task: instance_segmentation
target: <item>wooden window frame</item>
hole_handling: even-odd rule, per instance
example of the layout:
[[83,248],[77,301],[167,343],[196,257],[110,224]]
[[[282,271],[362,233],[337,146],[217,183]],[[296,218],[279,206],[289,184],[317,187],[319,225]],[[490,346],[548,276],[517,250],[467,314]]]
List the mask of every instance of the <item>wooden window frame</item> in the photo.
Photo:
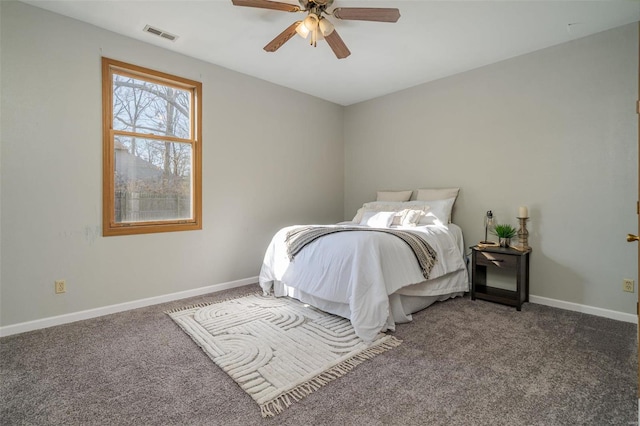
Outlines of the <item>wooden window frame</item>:
[[[102,62],[103,135],[103,236],[111,236],[168,232],[194,230],[202,230],[202,83],[119,61],[103,57]],[[115,222],[115,179],[114,174],[115,156],[114,141],[115,135],[136,136],[172,142],[190,143],[192,148],[192,218],[156,221],[120,222]],[[190,139],[185,139],[148,133],[135,133],[113,129],[113,73],[124,75],[154,83],[172,87],[191,92]]]

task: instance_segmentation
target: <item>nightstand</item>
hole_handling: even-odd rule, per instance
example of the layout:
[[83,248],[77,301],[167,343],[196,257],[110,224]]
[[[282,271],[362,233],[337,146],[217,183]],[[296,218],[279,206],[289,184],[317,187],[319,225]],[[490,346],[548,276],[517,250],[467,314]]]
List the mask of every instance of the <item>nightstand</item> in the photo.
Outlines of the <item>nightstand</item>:
[[[515,306],[519,312],[523,303],[529,300],[529,261],[531,250],[521,251],[512,248],[490,247],[481,248],[472,246],[472,285],[471,296],[472,300],[479,299]],[[507,273],[515,275],[516,281],[516,290],[512,291],[490,286],[487,282],[487,272],[488,268],[497,268]]]

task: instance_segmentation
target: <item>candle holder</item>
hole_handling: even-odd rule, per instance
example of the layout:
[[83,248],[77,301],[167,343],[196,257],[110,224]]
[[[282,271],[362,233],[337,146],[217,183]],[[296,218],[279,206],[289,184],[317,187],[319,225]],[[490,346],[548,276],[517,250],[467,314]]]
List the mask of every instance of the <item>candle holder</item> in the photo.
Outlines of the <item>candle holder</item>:
[[530,248],[528,244],[528,237],[529,233],[526,227],[526,221],[530,218],[526,217],[518,217],[520,225],[520,229],[516,232],[519,240],[519,244],[516,248],[522,251],[526,251]]

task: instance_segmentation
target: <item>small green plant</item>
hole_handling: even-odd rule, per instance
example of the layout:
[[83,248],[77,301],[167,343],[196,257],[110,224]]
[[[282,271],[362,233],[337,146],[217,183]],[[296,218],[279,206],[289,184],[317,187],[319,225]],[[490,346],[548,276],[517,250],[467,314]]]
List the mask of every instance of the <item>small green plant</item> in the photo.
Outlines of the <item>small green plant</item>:
[[512,226],[508,224],[498,224],[493,227],[492,233],[500,238],[505,238],[509,239],[515,237],[517,233],[517,230]]

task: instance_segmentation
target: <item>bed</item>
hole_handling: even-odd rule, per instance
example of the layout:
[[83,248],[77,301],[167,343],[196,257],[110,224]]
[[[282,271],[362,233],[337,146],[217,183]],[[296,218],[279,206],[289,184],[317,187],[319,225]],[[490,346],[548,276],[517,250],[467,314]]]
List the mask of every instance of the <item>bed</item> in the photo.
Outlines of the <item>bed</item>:
[[[463,295],[470,287],[464,254],[464,244],[461,227],[449,222],[454,199],[443,203],[439,200],[421,201],[380,201],[364,204],[352,221],[322,226],[329,233],[309,242],[292,257],[287,237],[310,225],[298,225],[282,228],[273,237],[266,251],[258,280],[265,294],[274,293],[276,297],[289,296],[333,314],[350,319],[357,335],[367,341],[373,340],[380,331],[395,330],[395,324],[411,321],[411,314],[423,309],[436,302]],[[396,230],[416,236],[428,243],[435,253],[435,260],[429,270],[425,271],[412,248],[406,241],[394,234]]]

